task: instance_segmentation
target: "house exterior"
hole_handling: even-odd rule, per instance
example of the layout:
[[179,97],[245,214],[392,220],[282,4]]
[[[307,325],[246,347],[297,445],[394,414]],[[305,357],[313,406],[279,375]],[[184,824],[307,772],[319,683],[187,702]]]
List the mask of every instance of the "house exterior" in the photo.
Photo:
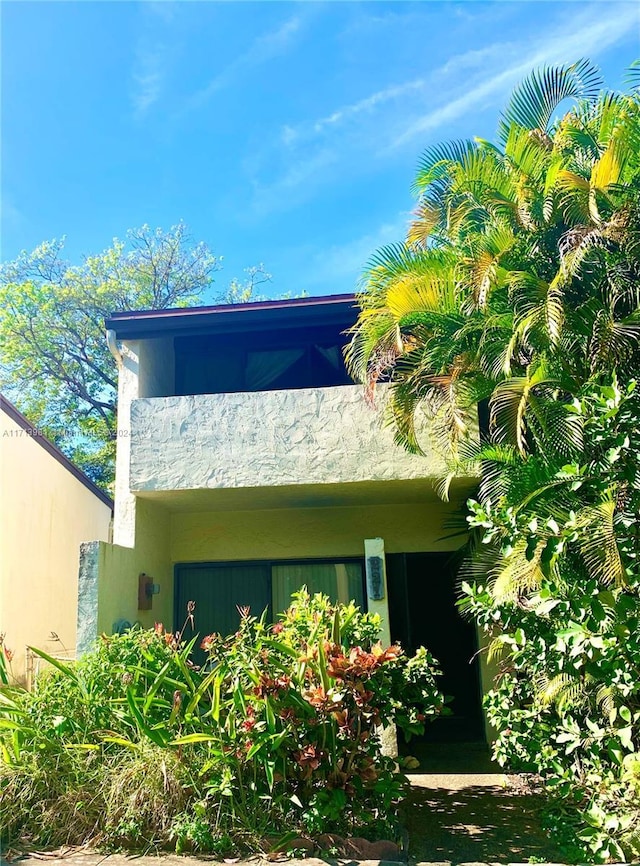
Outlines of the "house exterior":
[[113,542],[83,545],[79,591],[78,650],[87,650],[97,635],[137,622],[150,627],[156,620],[178,628],[184,623],[187,600],[196,602],[196,632],[234,631],[237,621],[236,605],[250,605],[254,613],[277,614],[302,584],[346,602],[351,598],[382,615],[385,641],[398,639],[410,650],[425,642],[445,667],[444,689],[455,695],[454,717],[434,735],[460,740],[481,739],[485,734],[479,700],[488,675],[476,658],[477,640],[473,627],[463,622],[456,613],[449,520],[474,489],[478,479],[461,477],[453,482],[450,503],[440,501],[431,484],[445,468],[429,442],[428,427],[421,433],[426,456],[413,456],[394,444],[392,429],[385,422],[383,385],[374,408],[347,375],[341,354],[346,332],[356,321],[357,311],[353,295],[172,310],[117,313],[106,323],[109,344],[119,368],[118,437]]
[[12,654],[11,669],[13,675],[20,683],[29,680],[28,646],[34,646],[54,655],[74,655],[76,642],[79,549],[81,543],[93,539],[109,540],[113,505],[111,499],[98,488],[49,441],[4,397],[0,397],[0,633],[5,633],[5,644]]

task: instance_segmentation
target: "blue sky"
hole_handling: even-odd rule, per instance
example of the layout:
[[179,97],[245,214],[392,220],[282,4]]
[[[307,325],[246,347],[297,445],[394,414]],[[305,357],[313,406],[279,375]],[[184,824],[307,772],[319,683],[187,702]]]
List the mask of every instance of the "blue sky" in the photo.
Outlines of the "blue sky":
[[274,278],[268,292],[324,294],[352,291],[359,273],[375,247],[402,238],[413,203],[409,188],[420,152],[435,141],[469,135],[493,136],[499,111],[514,84],[533,66],[589,56],[601,66],[607,85],[621,88],[625,69],[640,52],[640,4],[633,2],[382,2],[21,2],[2,3],[2,71],[1,256],[5,261],[45,240],[66,235],[68,258],[78,262],[142,223],[167,227],[181,219],[225,261],[217,282],[220,289],[244,268],[262,262]]

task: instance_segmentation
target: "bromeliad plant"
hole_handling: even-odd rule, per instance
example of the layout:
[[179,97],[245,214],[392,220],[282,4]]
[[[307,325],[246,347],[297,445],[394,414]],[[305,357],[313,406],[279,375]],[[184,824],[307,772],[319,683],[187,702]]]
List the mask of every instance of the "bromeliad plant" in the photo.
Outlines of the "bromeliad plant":
[[[190,661],[194,645],[161,627],[102,639],[99,649],[73,666],[51,661],[57,668],[34,694],[16,695],[0,717],[4,755],[0,820],[13,837],[28,832],[39,842],[79,842],[87,838],[129,847],[159,845],[222,852],[286,843],[287,833],[355,832],[375,837],[395,833],[394,814],[404,785],[392,759],[382,756],[379,736],[384,725],[395,724],[409,736],[422,730],[426,721],[442,711],[443,700],[435,685],[436,665],[425,649],[409,660],[398,646],[383,648],[377,640],[379,617],[301,591],[275,626],[241,609],[239,629],[233,636],[208,635],[201,641],[208,658],[200,668]],[[58,806],[76,820],[51,820]]]

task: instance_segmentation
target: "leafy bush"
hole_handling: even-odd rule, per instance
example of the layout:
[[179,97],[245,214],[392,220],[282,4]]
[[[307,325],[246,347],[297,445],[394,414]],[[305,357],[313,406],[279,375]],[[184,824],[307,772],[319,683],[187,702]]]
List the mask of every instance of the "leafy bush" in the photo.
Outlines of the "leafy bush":
[[161,846],[222,854],[281,844],[299,833],[350,832],[372,836],[395,834],[395,808],[402,795],[404,781],[391,758],[381,755],[379,734],[383,725],[397,724],[409,737],[443,709],[435,681],[437,667],[425,649],[409,660],[397,645],[384,649],[377,641],[379,617],[362,613],[353,605],[333,606],[326,597],[300,592],[275,626],[241,609],[239,629],[233,636],[208,635],[202,642],[208,658],[200,668],[191,662],[192,644],[158,626],[150,631],[133,630],[121,636],[102,637],[96,651],[70,666],[50,659],[56,670],[43,676],[35,694],[3,687],[0,714],[0,745],[2,749],[0,822],[10,838],[26,834],[38,844],[77,843],[91,839],[105,846],[135,848]]
[[[483,503],[471,502],[470,524],[481,531],[483,542],[476,553],[475,572],[483,575],[462,585],[467,596],[461,605],[481,623],[492,640],[490,651],[501,667],[496,687],[485,697],[489,719],[499,733],[493,749],[499,762],[516,770],[539,774],[554,801],[548,822],[570,857],[579,861],[622,860],[640,855],[640,538],[637,515],[640,511],[640,397],[633,381],[623,388],[614,381],[587,383],[580,396],[564,407],[575,434],[571,447],[561,436],[562,448],[555,448],[550,438],[547,450],[521,460],[491,445],[492,459],[486,463]],[[558,405],[554,406],[556,425],[561,423]]]

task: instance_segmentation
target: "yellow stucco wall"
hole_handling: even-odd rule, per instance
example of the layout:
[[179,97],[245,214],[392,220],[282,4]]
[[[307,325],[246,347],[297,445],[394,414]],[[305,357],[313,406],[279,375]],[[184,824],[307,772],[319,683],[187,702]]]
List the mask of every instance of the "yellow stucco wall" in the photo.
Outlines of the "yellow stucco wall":
[[364,538],[383,537],[386,553],[455,549],[455,543],[441,540],[450,531],[445,528],[446,519],[457,506],[436,501],[422,504],[358,506],[225,512],[175,513],[171,515],[171,557],[173,562],[303,558],[335,556],[362,556]]
[[[11,418],[0,410],[0,632],[6,632],[6,643],[15,653],[12,665],[14,675],[21,680],[25,674],[25,646],[32,645],[51,653],[75,650],[79,553],[80,542],[108,539],[112,511]],[[52,631],[60,637],[59,643],[50,639]]]
[[[137,497],[135,511],[135,547],[115,545],[100,545],[97,633],[111,632],[115,622],[122,619],[148,626],[160,620],[169,628],[173,622],[174,565],[187,562],[311,558],[342,556],[364,556],[364,538],[383,537],[387,553],[451,549],[452,545],[439,540],[446,532],[444,521],[454,506],[436,502],[424,505],[346,507],[171,513],[160,504]],[[149,575],[160,585],[160,594],[153,597],[153,611],[138,611],[138,576],[141,571]]]
[[[101,545],[100,551],[98,595],[98,633],[111,633],[114,623],[122,619],[132,622],[139,622],[145,627],[149,627],[159,620],[170,628],[173,621],[173,571],[169,551],[169,514],[160,506],[141,500],[137,503],[136,516],[136,548],[131,548],[115,545]],[[138,576],[142,572],[150,576],[160,587],[160,593],[153,597],[151,611],[138,611]]]

